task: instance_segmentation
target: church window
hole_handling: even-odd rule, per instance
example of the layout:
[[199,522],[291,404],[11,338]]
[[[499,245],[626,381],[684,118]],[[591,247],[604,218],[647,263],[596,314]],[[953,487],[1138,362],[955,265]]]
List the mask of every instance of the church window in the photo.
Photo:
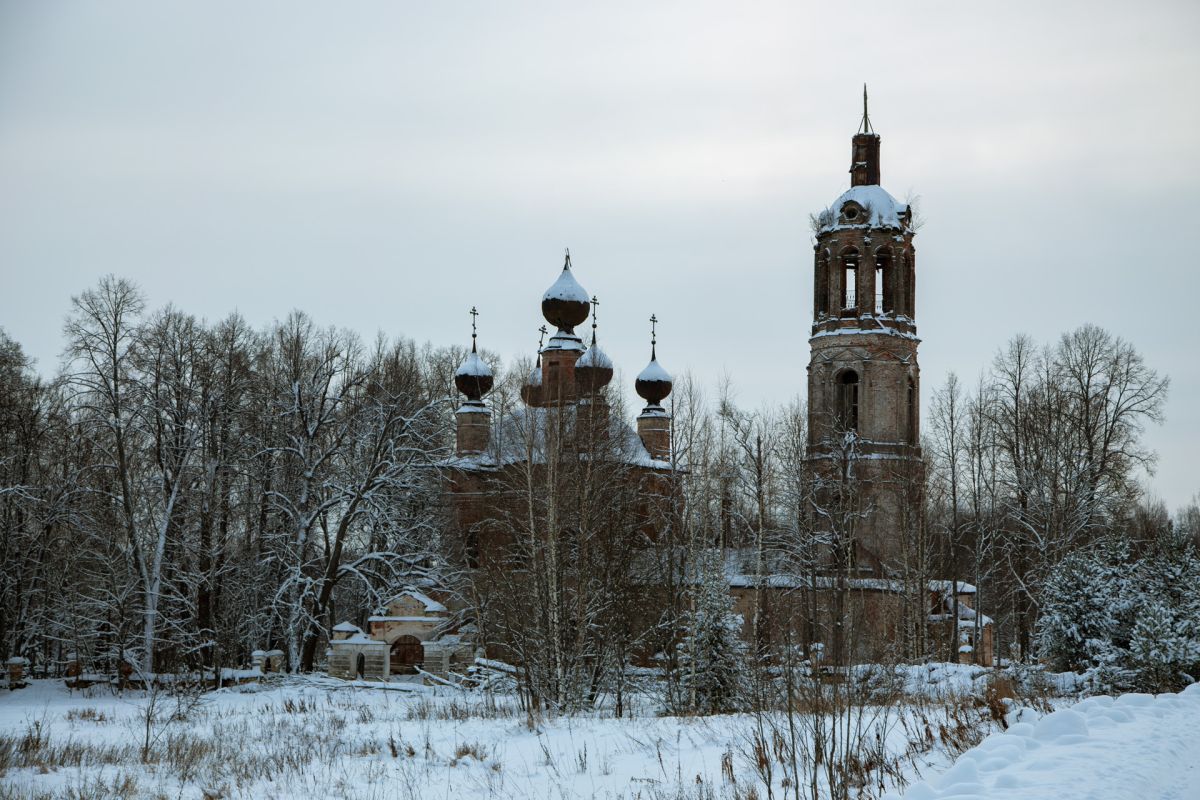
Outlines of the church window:
[[858,430],[859,389],[859,375],[853,370],[846,370],[839,375],[838,382],[838,416],[837,423],[840,428],[846,430]]
[[890,250],[882,249],[876,253],[875,266],[875,305],[874,309],[877,314],[890,313],[894,311],[894,272]]
[[815,293],[817,316],[827,314],[829,310],[829,254],[826,249],[819,257],[817,269]]
[[842,254],[843,279],[842,286],[843,303],[842,308],[848,310],[857,308],[856,297],[857,269],[859,258],[858,251],[851,249]]
[[914,380],[910,377],[907,383],[906,421],[907,435],[907,444],[914,446],[917,444],[917,432],[918,428],[917,409],[917,397],[916,388]]

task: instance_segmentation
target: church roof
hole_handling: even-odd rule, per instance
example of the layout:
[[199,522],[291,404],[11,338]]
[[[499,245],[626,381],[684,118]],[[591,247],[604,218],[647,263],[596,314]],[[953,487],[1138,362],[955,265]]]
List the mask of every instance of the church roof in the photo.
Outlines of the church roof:
[[[866,227],[902,230],[907,227],[906,217],[910,210],[907,204],[899,202],[879,185],[860,185],[852,187],[845,192],[828,208],[818,216],[818,232],[823,233],[828,231]],[[843,215],[843,209],[849,203],[855,204],[866,212],[866,217],[859,216],[852,220]]]
[[[568,429],[574,426],[576,411],[575,405],[558,408],[530,407],[521,406],[514,409],[498,419],[492,430],[488,448],[484,453],[452,457],[442,462],[442,466],[473,470],[492,470],[507,465],[525,462],[532,454],[533,463],[544,463],[546,452],[545,432],[548,424],[547,415],[558,412],[564,415],[563,423]],[[660,470],[673,469],[670,462],[652,458],[635,430],[620,419],[613,418],[609,420],[612,458],[620,463]]]

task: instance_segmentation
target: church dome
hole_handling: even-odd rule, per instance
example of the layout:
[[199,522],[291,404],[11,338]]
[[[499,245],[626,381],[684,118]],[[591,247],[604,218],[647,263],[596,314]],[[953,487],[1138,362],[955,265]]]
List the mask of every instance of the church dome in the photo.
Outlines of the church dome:
[[818,218],[818,233],[824,233],[830,231],[854,228],[879,228],[897,230],[906,230],[911,222],[911,210],[909,206],[898,201],[879,185],[859,185],[852,187],[841,195],[830,207],[821,212]]
[[494,379],[492,371],[478,354],[473,344],[472,351],[456,371],[454,377],[456,388],[471,401],[478,401],[493,388]]
[[635,382],[635,389],[638,395],[644,399],[651,405],[659,405],[669,394],[673,385],[672,376],[659,364],[652,350],[652,358],[648,365],[638,375]]
[[522,399],[527,405],[534,406],[540,403],[542,384],[543,379],[540,355],[537,361],[527,377],[520,391]]
[[561,332],[572,333],[575,326],[581,324],[587,319],[590,309],[589,296],[572,274],[570,257],[568,253],[563,269],[558,278],[544,293],[541,306],[543,315],[548,322],[558,328]]
[[612,361],[593,339],[593,343],[576,362],[574,371],[576,384],[581,394],[586,394],[598,391],[611,382],[614,374],[614,367]]

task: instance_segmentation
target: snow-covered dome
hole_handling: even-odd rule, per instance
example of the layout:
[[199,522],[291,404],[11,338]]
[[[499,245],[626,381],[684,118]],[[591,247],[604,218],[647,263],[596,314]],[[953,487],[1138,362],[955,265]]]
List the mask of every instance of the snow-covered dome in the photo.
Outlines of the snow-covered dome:
[[560,333],[573,334],[573,328],[587,319],[590,308],[589,296],[572,274],[570,258],[568,254],[562,271],[556,280],[543,295],[542,304],[543,315],[547,321],[558,328]]
[[576,383],[581,393],[585,394],[598,391],[605,386],[612,380],[614,373],[614,367],[612,361],[593,339],[593,343],[587,350],[575,363],[575,377]]
[[587,307],[589,303],[589,297],[587,293],[575,278],[568,263],[562,271],[557,279],[543,295],[543,301],[555,299],[580,303]]
[[492,388],[494,381],[492,371],[478,354],[473,344],[472,351],[456,371],[454,376],[455,384],[459,391],[472,401],[478,401]]
[[670,393],[673,383],[672,376],[657,362],[656,355],[652,352],[652,357],[649,363],[638,375],[635,382],[636,393],[652,405],[658,405]]
[[520,394],[524,402],[528,405],[538,405],[540,402],[543,378],[542,371],[541,359],[539,354],[538,359],[528,375],[520,390]]
[[592,346],[576,361],[576,368],[583,367],[591,367],[612,369],[614,365],[611,359],[599,346],[593,342]]
[[539,361],[530,372],[526,380],[526,385],[531,386],[542,386],[542,369]]
[[901,230],[906,229],[911,221],[911,211],[909,206],[898,201],[879,185],[861,185],[852,187],[841,195],[833,204],[818,216],[819,232],[859,227],[883,228]]

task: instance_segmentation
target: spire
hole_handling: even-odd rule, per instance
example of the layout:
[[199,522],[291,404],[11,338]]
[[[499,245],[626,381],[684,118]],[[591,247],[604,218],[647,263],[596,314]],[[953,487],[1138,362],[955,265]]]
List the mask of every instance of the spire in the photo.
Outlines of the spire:
[[656,331],[657,317],[653,313],[650,319],[652,330],[652,335],[651,339],[652,349],[651,361],[656,361]]
[[476,323],[478,314],[477,308],[474,305],[469,312],[472,318],[472,354],[477,352],[476,342],[477,336],[477,327]]
[[875,134],[869,117],[868,108],[868,99],[867,86],[864,82],[863,89],[863,116],[858,133],[863,134]]
[[852,141],[852,163],[850,169],[852,186],[880,185],[880,136],[875,132],[869,116],[867,88],[864,82],[863,93],[863,115],[859,128]]

